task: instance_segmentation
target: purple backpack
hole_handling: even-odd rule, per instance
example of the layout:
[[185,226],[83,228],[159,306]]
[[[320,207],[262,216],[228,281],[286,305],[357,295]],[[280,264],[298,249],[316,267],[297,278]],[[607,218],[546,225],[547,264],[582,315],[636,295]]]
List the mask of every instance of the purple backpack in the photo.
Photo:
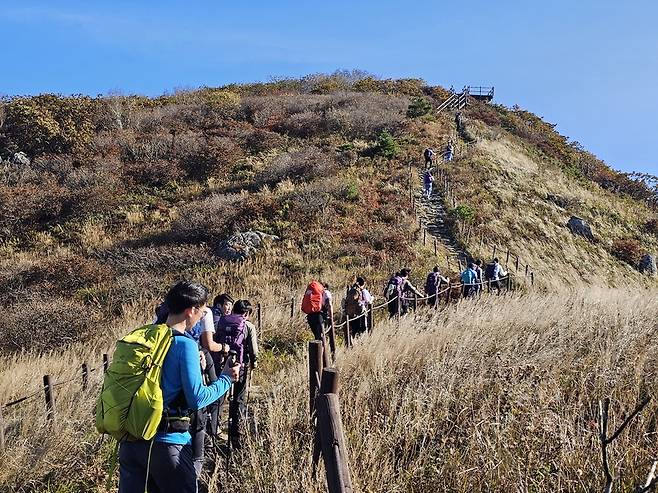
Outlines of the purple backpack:
[[238,353],[238,362],[243,363],[244,344],[247,334],[247,329],[244,315],[231,314],[220,317],[218,321],[214,338],[215,342],[223,344],[227,344],[230,348]]
[[389,281],[386,289],[384,294],[386,298],[390,300],[396,296],[400,298],[402,295],[402,291],[403,279],[398,276],[393,276]]
[[428,274],[425,285],[425,294],[430,295],[436,294],[438,290],[439,284],[439,272],[432,272]]

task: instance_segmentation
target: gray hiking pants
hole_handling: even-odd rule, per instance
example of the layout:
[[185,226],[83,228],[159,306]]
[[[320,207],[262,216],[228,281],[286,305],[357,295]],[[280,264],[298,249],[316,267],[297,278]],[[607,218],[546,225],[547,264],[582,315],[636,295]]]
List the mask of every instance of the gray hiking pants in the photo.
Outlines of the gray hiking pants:
[[[121,442],[119,456],[119,493],[142,493],[146,490],[150,493],[197,493],[197,476],[194,465],[193,454],[191,445],[176,445],[159,442],[153,442],[149,457],[149,450],[152,442],[140,440],[132,442]],[[148,483],[147,480],[147,467],[148,469]]]

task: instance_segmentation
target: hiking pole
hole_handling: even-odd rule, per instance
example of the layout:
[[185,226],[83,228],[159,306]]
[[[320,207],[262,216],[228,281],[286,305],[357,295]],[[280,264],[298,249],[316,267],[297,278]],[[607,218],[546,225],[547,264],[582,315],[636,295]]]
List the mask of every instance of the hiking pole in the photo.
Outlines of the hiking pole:
[[[228,427],[227,434],[227,442],[226,465],[226,480],[227,488],[228,490],[229,478],[229,473],[231,453],[231,429],[232,425],[231,412],[231,406],[234,396],[234,385],[236,384],[232,383],[229,391],[228,400],[229,406],[227,423]],[[237,362],[237,352],[234,350],[230,350],[228,354],[227,361],[228,367],[232,368]]]

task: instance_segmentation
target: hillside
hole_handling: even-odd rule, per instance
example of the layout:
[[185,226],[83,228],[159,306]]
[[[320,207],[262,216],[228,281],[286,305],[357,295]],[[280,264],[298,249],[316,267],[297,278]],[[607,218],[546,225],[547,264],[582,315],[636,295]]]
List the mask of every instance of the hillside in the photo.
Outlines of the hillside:
[[[512,251],[535,272],[535,290],[519,273],[516,293],[497,305],[491,300],[473,307],[458,304],[431,320],[454,328],[461,316],[475,314],[469,334],[485,327],[491,334],[482,358],[542,319],[516,320],[544,302],[553,316],[571,295],[585,304],[631,296],[641,318],[655,316],[639,294],[656,287],[655,280],[637,272],[639,257],[658,251],[658,213],[648,205],[655,197],[646,186],[618,173],[554,131],[553,126],[523,110],[475,102],[464,111],[466,131],[456,134],[453,111],[434,111],[449,93],[418,80],[379,80],[352,72],[299,79],[202,89],[151,98],[115,95],[97,98],[45,96],[5,99],[0,112],[0,204],[0,303],[6,312],[0,339],[0,403],[32,392],[46,372],[69,378],[83,361],[97,361],[126,330],[146,321],[172,281],[189,276],[206,284],[214,294],[225,291],[268,305],[298,298],[310,276],[327,280],[338,294],[357,273],[365,276],[377,295],[390,273],[404,265],[412,266],[414,283],[421,285],[427,269],[438,262],[453,279],[457,274],[456,263],[445,265],[451,251],[439,240],[435,257],[432,241],[424,243],[408,191],[420,196],[421,151],[429,145],[439,150],[451,137],[458,143],[455,161],[438,165],[448,178],[458,207],[445,203],[452,243],[487,261],[495,244],[499,252]],[[56,438],[47,432],[40,417],[25,421],[20,413],[11,416],[12,459],[0,475],[0,482],[7,491],[87,491],[101,486],[109,450],[88,427],[93,394],[78,402],[76,392],[65,390],[61,399],[65,422]],[[276,388],[284,394],[263,404],[263,411],[297,398],[303,342],[310,337],[302,316],[276,307],[262,321],[263,365],[256,379],[269,397]],[[440,471],[433,470],[419,452],[400,443],[403,461],[373,477],[366,466],[385,459],[375,454],[362,464],[360,488],[373,488],[388,474],[398,475],[397,488],[408,491],[422,469],[425,484],[462,491],[467,483],[440,483],[434,475],[456,477],[460,463],[471,464],[477,454],[474,444]],[[509,348],[509,357],[520,365],[546,363],[550,389],[568,394],[592,376],[584,369],[564,388],[547,355],[578,359],[564,348],[541,349],[530,344],[527,354],[523,348]],[[251,231],[277,236],[244,262],[230,262],[219,254],[231,235]],[[393,416],[393,410],[369,409],[385,385],[410,384],[376,373],[357,377],[380,383],[349,390],[372,413]],[[579,313],[575,300],[565,315],[568,331],[582,330],[587,316],[605,325],[613,314]],[[301,464],[294,461],[280,464],[254,447],[250,461],[289,477]],[[365,343],[354,351],[364,369],[413,364],[403,359],[369,361]],[[565,225],[573,214],[591,223],[593,241],[572,234]],[[270,418],[285,434],[301,427],[294,414]],[[429,331],[429,314],[407,323],[407,331]],[[581,467],[593,479],[595,466],[580,457],[562,479]],[[411,382],[407,398],[421,389],[442,394],[423,379]],[[480,322],[489,306],[505,307],[496,322]],[[346,420],[353,438],[361,433],[363,425],[351,414]],[[353,363],[342,353],[338,364],[357,379]],[[427,342],[420,335],[407,349],[415,354]],[[437,372],[429,361],[419,361],[420,372]],[[620,321],[618,337],[637,326]],[[582,410],[578,408],[559,418],[573,422]],[[300,455],[284,447],[283,461]],[[363,462],[362,445],[353,444],[356,456]],[[317,486],[291,484],[280,491]],[[506,451],[507,457],[536,449]],[[255,474],[246,481],[270,481]],[[601,385],[589,389],[593,394],[609,387]],[[399,474],[402,467],[410,467],[409,477]],[[428,205],[416,199],[420,213]],[[395,330],[384,325],[383,335]]]

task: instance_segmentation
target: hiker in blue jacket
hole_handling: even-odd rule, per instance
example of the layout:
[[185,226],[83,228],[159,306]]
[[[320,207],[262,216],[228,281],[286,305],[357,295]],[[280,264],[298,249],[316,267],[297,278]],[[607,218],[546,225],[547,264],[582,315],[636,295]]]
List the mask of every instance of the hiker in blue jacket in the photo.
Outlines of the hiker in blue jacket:
[[125,441],[121,443],[119,453],[119,493],[132,493],[144,491],[163,493],[197,493],[197,474],[195,469],[189,424],[189,417],[192,411],[202,408],[216,401],[229,390],[232,383],[238,379],[240,366],[226,366],[216,381],[208,386],[203,385],[201,373],[198,345],[188,333],[205,314],[208,291],[202,284],[182,280],[170,289],[165,301],[169,311],[166,323],[172,330],[174,337],[162,367],[161,385],[164,403],[163,419],[158,432],[153,440]]
[[471,297],[475,292],[475,288],[477,281],[477,277],[476,264],[470,263],[467,269],[464,270],[461,275],[460,280],[462,284],[462,293],[464,298]]

